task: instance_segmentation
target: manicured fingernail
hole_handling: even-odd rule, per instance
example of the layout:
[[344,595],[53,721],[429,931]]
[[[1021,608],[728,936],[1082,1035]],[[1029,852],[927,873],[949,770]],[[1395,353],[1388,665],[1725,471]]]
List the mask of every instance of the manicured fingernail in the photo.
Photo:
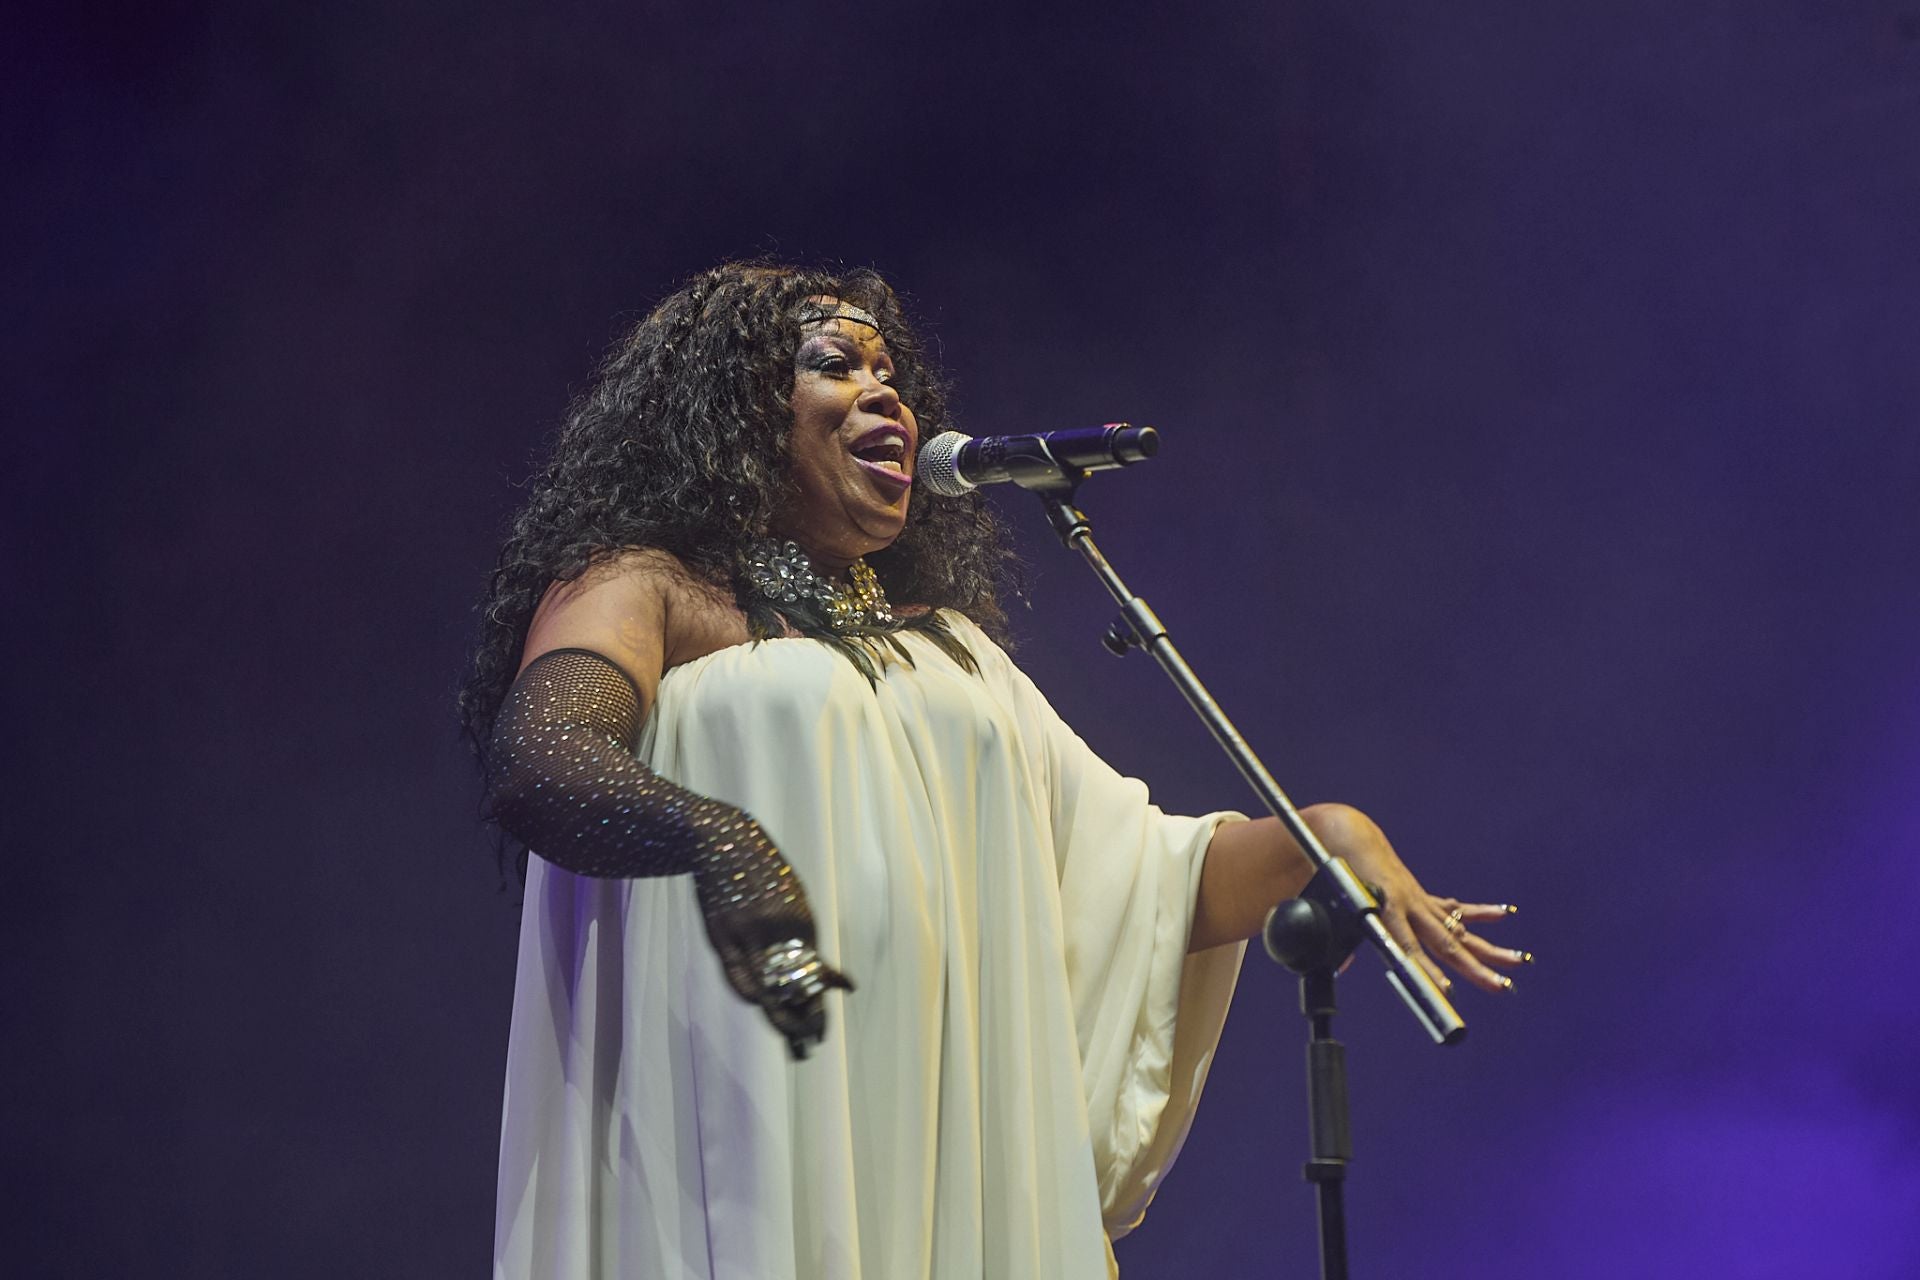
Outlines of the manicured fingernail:
[[1514,949],[1511,953],[1515,960],[1524,964],[1531,965],[1535,963],[1535,957],[1531,952],[1518,949]]
[[1514,984],[1511,978],[1503,975],[1499,979],[1501,986],[1504,991],[1511,992],[1514,988]]
[[1505,914],[1510,915],[1517,914],[1518,909],[1517,905],[1511,904],[1503,904],[1500,909],[1503,910]]

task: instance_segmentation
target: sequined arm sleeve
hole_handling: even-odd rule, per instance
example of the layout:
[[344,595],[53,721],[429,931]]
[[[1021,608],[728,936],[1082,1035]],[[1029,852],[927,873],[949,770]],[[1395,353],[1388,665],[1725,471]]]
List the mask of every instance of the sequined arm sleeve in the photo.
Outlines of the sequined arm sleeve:
[[814,922],[798,877],[757,822],[736,807],[692,793],[653,772],[632,755],[642,722],[641,696],[624,671],[599,653],[564,648],[541,655],[522,672],[503,705],[489,749],[495,816],[504,828],[544,859],[577,874],[604,878],[691,874],[710,941],[735,992],[764,1009],[797,1057],[824,1033],[824,991],[852,986],[814,953]]

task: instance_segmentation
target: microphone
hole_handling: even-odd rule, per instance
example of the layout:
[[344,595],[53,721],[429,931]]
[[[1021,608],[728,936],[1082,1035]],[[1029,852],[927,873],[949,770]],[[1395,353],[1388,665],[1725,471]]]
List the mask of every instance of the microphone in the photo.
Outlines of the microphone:
[[960,497],[985,484],[1011,481],[1029,488],[1050,488],[1073,473],[1118,468],[1155,455],[1159,438],[1154,427],[1112,423],[1101,426],[1026,435],[973,438],[956,431],[943,432],[926,442],[918,456],[915,479],[939,496]]

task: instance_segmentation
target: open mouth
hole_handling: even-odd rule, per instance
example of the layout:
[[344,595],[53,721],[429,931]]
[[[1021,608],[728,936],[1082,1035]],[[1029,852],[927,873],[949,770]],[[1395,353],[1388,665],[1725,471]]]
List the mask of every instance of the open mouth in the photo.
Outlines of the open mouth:
[[907,442],[903,432],[891,427],[883,427],[867,433],[854,443],[850,450],[853,456],[870,474],[901,486],[911,485],[911,477],[906,474]]
[[885,468],[895,472],[903,473],[906,452],[904,442],[889,434],[885,438],[852,450],[856,458],[873,466]]

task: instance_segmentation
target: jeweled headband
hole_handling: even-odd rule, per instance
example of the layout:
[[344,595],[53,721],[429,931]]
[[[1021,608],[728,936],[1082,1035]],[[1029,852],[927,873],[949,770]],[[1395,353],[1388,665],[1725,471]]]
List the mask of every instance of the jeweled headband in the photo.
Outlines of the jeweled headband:
[[798,322],[803,325],[816,324],[838,319],[851,321],[872,328],[884,338],[884,331],[875,317],[863,308],[844,302],[837,302],[830,307],[812,299],[807,299],[799,305],[794,314]]

